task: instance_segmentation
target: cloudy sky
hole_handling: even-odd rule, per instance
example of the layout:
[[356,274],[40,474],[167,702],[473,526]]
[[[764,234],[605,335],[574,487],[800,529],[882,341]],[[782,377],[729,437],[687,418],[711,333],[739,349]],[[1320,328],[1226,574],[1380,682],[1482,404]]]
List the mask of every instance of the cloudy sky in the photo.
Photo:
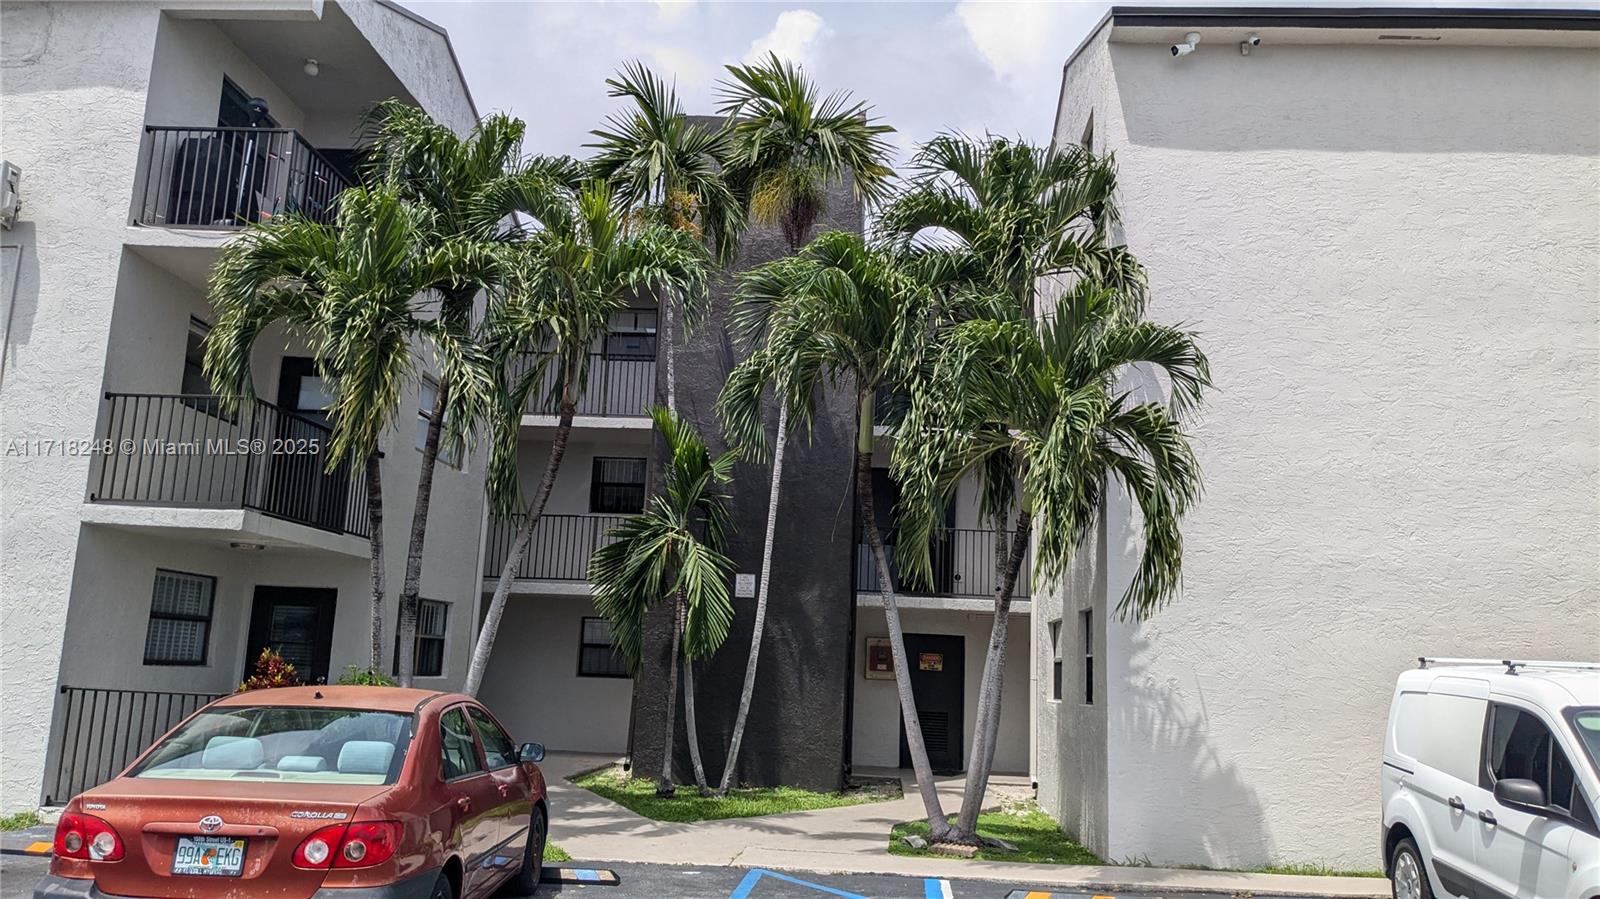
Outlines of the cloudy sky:
[[[619,103],[605,96],[604,80],[624,62],[635,58],[673,79],[691,114],[716,111],[716,85],[725,64],[751,60],[770,50],[800,62],[824,90],[845,89],[873,104],[878,115],[897,128],[901,152],[942,130],[989,131],[1047,143],[1063,62],[1110,6],[1109,2],[901,2],[897,3],[771,2],[514,2],[502,0],[403,0],[406,5],[449,29],[480,111],[506,110],[528,121],[530,152],[587,155],[588,131]],[[1587,5],[1590,0],[1489,0],[1451,5]]]

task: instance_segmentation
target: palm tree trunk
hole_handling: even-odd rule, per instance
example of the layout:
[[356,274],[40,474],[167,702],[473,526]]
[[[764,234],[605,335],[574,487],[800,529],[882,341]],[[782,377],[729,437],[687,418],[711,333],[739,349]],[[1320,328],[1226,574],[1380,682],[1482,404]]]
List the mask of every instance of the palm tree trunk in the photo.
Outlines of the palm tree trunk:
[[977,713],[964,794],[953,839],[971,843],[981,842],[976,830],[976,821],[981,808],[996,751],[1002,702],[1003,678],[1006,659],[1009,610],[1031,536],[1031,513],[1024,508],[1019,514],[1004,564],[1004,573],[996,599],[990,638],[979,692]]
[[676,398],[677,400],[675,361],[674,305],[669,291],[661,300],[666,338],[665,347],[665,357],[667,389],[666,405],[669,412],[676,414],[677,410]]
[[769,586],[774,550],[775,528],[780,496],[788,421],[788,407],[780,392],[780,408],[769,492],[769,504],[751,640],[740,700],[724,769],[717,792],[722,795],[728,791],[737,763],[752,700],[769,594]]
[[698,740],[695,704],[695,685],[692,659],[682,659],[683,671],[685,719],[686,732],[694,774],[700,795],[708,797],[711,793],[706,777]]
[[477,640],[462,691],[475,696],[483,679],[513,581],[530,541],[532,532],[540,520],[569,441],[575,410],[575,401],[564,386],[558,423],[540,485],[523,518],[504,564]]
[[870,390],[857,388],[858,436],[855,458],[857,496],[862,525],[876,569],[888,629],[896,683],[909,752],[933,841],[945,841],[950,828],[938,796],[914,700],[904,642],[904,635],[894,594],[894,583],[888,566],[882,538],[876,523],[871,476],[874,395]]
[[383,563],[383,517],[380,455],[375,449],[366,458],[365,467],[368,513],[370,573],[372,587],[371,608],[371,640],[370,667],[375,673],[382,670],[385,591],[385,581]]
[[671,797],[675,792],[672,777],[673,760],[675,745],[676,708],[678,701],[678,690],[680,650],[684,621],[683,608],[675,603],[674,608],[672,637],[668,665],[669,672],[661,766],[656,792],[658,797]]
[[421,567],[428,519],[431,503],[431,493],[444,420],[449,407],[450,383],[444,379],[437,390],[433,413],[430,417],[421,459],[417,493],[408,545],[404,578],[399,603],[398,637],[399,641],[398,681],[401,686],[411,686],[414,666],[414,648],[419,603]]

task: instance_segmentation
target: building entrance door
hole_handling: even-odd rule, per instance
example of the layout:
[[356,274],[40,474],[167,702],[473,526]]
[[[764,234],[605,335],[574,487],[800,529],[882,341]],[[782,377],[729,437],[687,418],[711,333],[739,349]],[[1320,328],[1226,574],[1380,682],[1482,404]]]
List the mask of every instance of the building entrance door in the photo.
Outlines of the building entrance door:
[[326,683],[329,671],[337,590],[326,588],[256,586],[255,590],[245,658],[244,675],[248,677],[263,649],[270,647],[294,666],[301,679],[308,684]]
[[[963,770],[964,695],[964,637],[949,635],[905,634],[906,650],[914,699],[932,769],[937,774],[954,774]],[[903,718],[900,729],[900,767],[912,767]]]

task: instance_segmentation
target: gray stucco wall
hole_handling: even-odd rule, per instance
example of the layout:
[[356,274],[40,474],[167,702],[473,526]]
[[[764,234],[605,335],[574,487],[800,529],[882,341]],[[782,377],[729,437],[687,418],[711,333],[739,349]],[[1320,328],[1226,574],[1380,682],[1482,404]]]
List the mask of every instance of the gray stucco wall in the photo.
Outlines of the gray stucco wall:
[[[792,436],[787,450],[772,575],[772,587],[754,697],[738,771],[740,782],[838,789],[847,763],[845,748],[854,598],[851,586],[854,511],[851,478],[854,438],[854,390],[849,382],[832,385],[818,402],[814,432]],[[724,445],[712,406],[739,354],[723,326],[731,285],[723,283],[714,287],[712,308],[704,326],[680,346],[677,359],[679,412],[697,425],[717,451]],[[736,622],[722,651],[697,670],[700,737],[709,778],[720,776],[742,683],[754,612],[754,599],[735,599]],[[665,664],[669,653],[670,619],[664,612],[651,621],[645,667],[635,686],[634,762],[638,771],[653,773],[659,768],[666,697]],[[729,552],[737,572],[759,573],[771,470],[763,465],[738,465],[732,512],[734,531]],[[827,212],[813,233],[831,229],[860,230],[863,218],[847,186],[829,189]],[[757,228],[746,235],[739,269],[782,256],[787,248],[776,229]],[[680,771],[689,778],[686,743],[679,737]],[[776,427],[776,408],[769,402],[769,442]]]
[[[1217,386],[1193,429],[1207,492],[1186,523],[1183,595],[1149,623],[1108,628],[1108,850],[1111,857],[1240,867],[1281,860],[1375,869],[1381,733],[1395,674],[1421,655],[1592,659],[1600,642],[1596,537],[1600,527],[1600,230],[1592,200],[1600,191],[1600,118],[1594,115],[1600,51],[1525,47],[1298,45],[1280,42],[1243,57],[1228,43],[1174,61],[1161,45],[1114,43],[1084,52],[1067,72],[1068,87],[1102,69],[1101,80],[1065,97],[1056,140],[1076,142],[1092,109],[1098,141],[1117,154],[1128,245],[1149,268],[1153,318],[1190,323],[1211,355]],[[1136,558],[1135,521],[1124,501],[1108,503],[1105,597],[1120,596]]]

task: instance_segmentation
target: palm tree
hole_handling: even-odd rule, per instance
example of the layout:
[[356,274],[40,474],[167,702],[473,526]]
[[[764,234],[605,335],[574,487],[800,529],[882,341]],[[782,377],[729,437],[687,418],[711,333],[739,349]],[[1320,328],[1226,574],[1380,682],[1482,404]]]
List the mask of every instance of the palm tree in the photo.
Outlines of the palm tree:
[[[821,99],[815,86],[799,67],[770,55],[766,60],[747,66],[727,66],[732,79],[721,86],[731,144],[728,160],[728,179],[756,222],[780,227],[791,255],[797,252],[824,211],[827,186],[849,180],[859,202],[877,202],[888,192],[890,148],[886,137],[894,128],[874,121],[868,104],[852,101],[848,92],[835,92]],[[752,702],[767,607],[784,457],[793,405],[784,397],[792,392],[782,383],[772,382],[780,400],[769,493],[769,502],[751,641],[740,701],[718,791],[725,794],[732,783]],[[759,403],[761,378],[746,384],[745,401]],[[749,450],[764,456],[764,440],[746,443]]]
[[[367,115],[369,158],[366,165],[367,180],[386,186],[411,203],[430,209],[436,239],[477,243],[483,253],[493,254],[527,238],[526,216],[540,221],[562,202],[561,198],[577,182],[582,168],[566,157],[524,157],[521,148],[525,124],[520,120],[502,114],[489,115],[474,125],[465,137],[433,119],[418,107],[393,99],[378,104]],[[399,646],[408,647],[414,643],[431,489],[441,442],[458,445],[487,414],[492,404],[494,381],[486,366],[448,367],[442,374],[425,437],[400,598]],[[438,327],[452,338],[440,347],[465,358],[484,361],[474,331],[473,305],[480,286],[466,284],[441,290],[437,314]],[[410,686],[414,656],[408,650],[400,653],[396,663],[400,685]],[[486,285],[503,293],[504,284]],[[473,374],[465,378],[451,368]]]
[[265,329],[278,322],[311,337],[320,369],[336,395],[328,416],[334,432],[327,460],[329,470],[347,458],[364,459],[368,506],[373,629],[370,666],[381,667],[384,590],[382,489],[378,461],[378,436],[394,423],[402,390],[414,380],[414,342],[420,339],[433,344],[448,374],[460,382],[472,380],[469,356],[451,347],[455,336],[423,312],[444,290],[477,290],[499,279],[502,260],[472,242],[453,239],[438,241],[431,210],[403,200],[391,190],[357,188],[342,193],[334,223],[328,226],[298,216],[282,216],[252,226],[222,248],[208,287],[217,320],[207,339],[204,365],[208,378],[229,410],[255,394],[250,365],[254,344]]
[[[524,510],[479,633],[463,690],[474,694],[481,685],[509,593],[534,528],[538,525],[566,450],[578,401],[585,389],[592,346],[606,334],[612,311],[622,307],[627,297],[644,292],[696,298],[705,292],[711,262],[702,244],[683,232],[658,223],[625,230],[623,210],[603,182],[589,182],[570,196],[565,206],[553,205],[542,212],[543,229],[529,235],[519,249],[525,258],[520,286],[490,310],[483,326],[485,351],[493,361],[491,367],[507,379],[493,416],[489,487],[497,512],[508,514],[519,508],[517,449],[522,412],[531,393],[547,382],[551,385],[543,401],[558,414],[557,426],[539,485]],[[532,365],[519,364],[530,353]]]
[[[1116,179],[1114,161],[1075,146],[1044,150],[1020,141],[989,137],[981,141],[955,135],[942,135],[922,146],[914,160],[912,185],[885,207],[879,226],[903,244],[925,248],[918,255],[925,278],[945,295],[975,294],[982,298],[967,314],[1003,319],[1026,317],[1039,307],[1039,292],[1052,284],[1085,281],[1119,296],[1119,316],[1136,323],[1146,288],[1141,266],[1112,236],[1118,217],[1114,199]],[[905,500],[923,517],[904,532],[919,555],[906,558],[912,574],[926,574],[926,540],[935,521],[927,516],[941,510],[962,474],[975,473],[982,483],[980,513],[992,521],[996,536],[997,594],[958,829],[960,838],[971,840],[995,753],[1010,601],[1024,562],[1029,533],[1027,509],[1016,510],[1021,460],[1002,420],[974,424],[985,448],[981,464],[933,458],[925,434],[902,431],[896,442],[896,465],[904,470]],[[930,411],[919,420],[918,428],[944,426]],[[932,380],[941,394],[949,386]],[[927,467],[936,462],[945,467],[942,472]]]
[[[681,658],[685,673],[692,672],[692,661],[712,656],[726,638],[734,615],[727,584],[732,564],[724,553],[728,523],[726,486],[730,483],[737,453],[729,452],[713,457],[701,437],[688,424],[667,409],[657,407],[651,414],[668,450],[662,492],[653,498],[644,513],[630,517],[610,532],[612,543],[595,551],[589,569],[597,610],[612,622],[616,645],[632,672],[637,672],[642,654],[644,619],[649,607],[671,595],[675,604],[675,619],[671,650],[673,660]],[[672,769],[678,668],[675,660],[670,668],[662,763],[657,793],[667,797],[673,794]],[[693,708],[693,689],[686,683],[683,698],[687,720]],[[695,733],[689,732],[690,748],[700,770]],[[698,774],[702,791],[706,789],[702,768]]]
[[[886,208],[882,224],[908,241],[927,227],[941,227],[956,240],[942,249],[946,289],[995,291],[980,320],[957,326],[942,338],[910,395],[910,410],[894,442],[894,469],[902,487],[901,521],[910,572],[928,575],[928,543],[957,482],[972,474],[981,480],[981,514],[994,520],[998,589],[963,797],[953,840],[973,841],[997,741],[1010,607],[1035,523],[1042,538],[1036,576],[1054,577],[1084,535],[1107,475],[1114,472],[1146,510],[1148,528],[1158,529],[1146,550],[1146,571],[1123,601],[1123,614],[1148,614],[1176,589],[1179,561],[1175,522],[1198,491],[1198,473],[1177,421],[1210,382],[1206,360],[1189,334],[1141,320],[1145,277],[1132,255],[1107,240],[1114,217],[1115,165],[1082,149],[1044,150],[1000,138],[979,143],[942,135],[918,153],[915,186]],[[1167,372],[1174,390],[1174,406],[1135,405],[1114,390],[1119,368],[1146,362]],[[1038,335],[1029,318],[1040,305],[1037,294],[1049,280],[1073,282]]]
[[912,691],[894,585],[876,520],[872,483],[873,425],[878,388],[901,380],[906,362],[919,356],[918,346],[940,323],[932,293],[887,249],[868,245],[861,236],[837,231],[824,233],[795,256],[757,267],[742,278],[734,309],[736,326],[759,345],[732,373],[719,403],[726,431],[737,446],[746,451],[758,450],[765,436],[760,399],[765,384],[781,386],[780,400],[802,428],[809,428],[813,416],[812,399],[832,385],[848,384],[855,394],[856,428],[854,467],[858,517],[879,576],[880,597],[885,610],[906,737],[928,821],[936,839],[948,829],[934,783]]

